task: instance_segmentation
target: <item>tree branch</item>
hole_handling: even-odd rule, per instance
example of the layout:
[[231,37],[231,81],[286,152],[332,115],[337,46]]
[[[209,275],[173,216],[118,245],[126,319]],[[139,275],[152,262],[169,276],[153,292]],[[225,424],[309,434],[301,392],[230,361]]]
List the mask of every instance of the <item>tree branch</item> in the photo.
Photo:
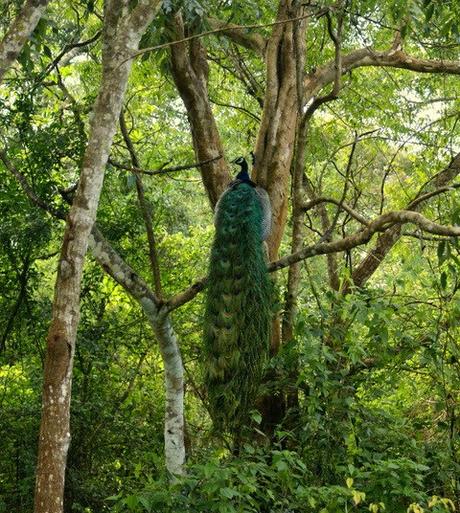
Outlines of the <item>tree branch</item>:
[[[324,104],[336,100],[338,97],[341,86],[341,44],[342,36],[343,16],[339,16],[337,32],[335,34],[332,27],[332,21],[329,12],[326,15],[328,32],[334,44],[335,50],[335,73],[334,84],[331,92],[320,97],[314,98],[304,114],[301,126],[305,126],[305,130],[317,109]],[[330,287],[334,290],[338,290],[339,284],[337,269],[337,263],[335,254],[329,254],[327,257],[327,267]],[[323,231],[326,236],[327,240],[331,240],[332,234],[331,225],[327,211],[323,204],[320,201],[318,210],[321,221]],[[309,180],[305,176],[305,189],[312,200],[315,199],[315,193]],[[298,275],[298,280],[300,280],[300,269],[297,263],[289,268],[289,275],[293,273]],[[304,213],[307,211],[300,208],[300,212]],[[302,102],[306,101],[304,92]],[[346,187],[343,193],[346,194]],[[352,144],[356,145],[356,141]],[[300,231],[299,227],[296,231]],[[299,246],[296,251],[301,248]],[[300,217],[298,222],[301,222]],[[336,217],[338,216],[338,211]]]
[[208,80],[209,70],[206,55],[206,50],[200,41],[195,38],[187,44],[188,38],[184,38],[186,27],[180,14],[176,14],[170,22],[170,27],[178,41],[171,48],[171,68],[174,81],[186,108],[190,124],[195,154],[198,161],[210,161],[200,168],[202,180],[212,207],[214,207],[231,178],[228,166],[224,159],[217,159],[224,151],[216,121],[213,114],[208,95]]
[[117,162],[109,158],[108,162],[114,167],[128,171],[140,173],[148,175],[155,175],[166,174],[179,171],[187,170],[200,167],[211,163],[222,158],[222,155],[203,161],[194,163],[170,167],[161,167],[157,169],[153,170],[147,170],[140,168],[127,166]]
[[[149,52],[173,46],[178,44],[187,42],[210,35],[221,33],[233,38],[237,42],[235,33],[239,31],[257,28],[271,27],[284,24],[291,23],[320,15],[325,12],[325,10],[314,13],[310,13],[295,17],[263,24],[238,25],[228,24],[214,20],[215,24],[221,23],[219,27],[215,29],[186,37],[182,37],[181,39],[158,45],[140,50],[132,54],[131,59]],[[267,43],[264,38],[252,35],[252,36],[243,35],[239,37],[239,44],[257,51],[263,56]],[[263,41],[262,47],[258,44]],[[253,40],[248,41],[248,37]]]
[[[422,59],[409,55],[400,49],[394,49],[393,47],[386,51],[380,52],[369,47],[356,50],[342,56],[341,69],[342,76],[354,69],[367,66],[400,68],[420,73],[429,73],[460,74],[460,61]],[[309,95],[313,96],[326,85],[334,81],[336,76],[336,59],[334,61],[318,68],[315,72],[310,74],[306,78],[305,88]]]
[[270,272],[276,271],[304,259],[319,255],[339,252],[351,249],[360,245],[367,243],[375,233],[382,231],[395,224],[413,223],[418,225],[422,229],[430,233],[450,237],[460,237],[460,227],[456,226],[447,226],[436,223],[426,218],[417,212],[407,211],[394,211],[382,215],[378,217],[362,230],[354,234],[337,241],[331,242],[321,242],[304,248],[300,251],[282,258],[269,264],[268,268]]
[[[242,26],[224,22],[215,18],[208,17],[207,21],[214,33],[221,33],[237,44],[255,52],[263,57],[267,42],[265,38],[259,34],[255,33],[245,33]],[[251,27],[244,27],[246,30]]]
[[[144,221],[149,248],[149,255],[154,284],[155,293],[159,299],[162,295],[161,273],[160,272],[156,242],[153,229],[152,214],[145,198],[145,192],[141,177],[138,172],[134,172],[136,183],[136,188],[140,207]],[[131,158],[132,163],[135,168],[139,168],[140,164],[132,141],[127,128],[123,111],[121,111],[119,119],[121,132]]]
[[[378,238],[376,245],[365,258],[361,261],[352,274],[352,281],[354,285],[360,287],[371,277],[390,250],[399,239],[401,235],[401,226],[395,225],[390,228]],[[444,192],[449,182],[455,178],[460,172],[460,152],[451,161],[448,166],[434,176],[426,183],[422,186],[414,199],[408,205],[407,210],[418,210],[423,202],[434,196],[439,193]]]
[[[416,224],[422,229],[430,233],[447,237],[460,237],[460,226],[451,226],[441,225],[430,220],[417,212],[407,211],[395,211],[384,214],[369,222],[365,228],[340,240],[331,242],[319,242],[310,246],[305,247],[301,250],[286,256],[276,261],[270,263],[268,266],[268,272],[274,272],[292,265],[300,261],[316,256],[335,253],[345,251],[367,243],[372,237],[376,233],[386,230],[389,226],[410,223]],[[206,287],[207,277],[203,277],[194,283],[191,287],[172,297],[164,304],[168,312],[173,310],[181,306],[192,299]]]
[[[107,273],[133,297],[138,301],[147,317],[157,337],[164,363],[165,373],[166,404],[165,423],[165,451],[167,468],[174,475],[181,474],[183,470],[183,464],[185,459],[183,407],[183,371],[179,345],[168,315],[169,311],[163,305],[147,284],[121,257],[104,237],[94,223],[88,241],[88,245],[95,259]],[[51,214],[61,218],[65,218],[35,195],[24,176],[12,166],[7,168],[16,178],[26,194],[33,203]]]
[[4,149],[0,149],[0,159],[3,163],[8,171],[14,176],[19,183],[24,192],[31,202],[49,213],[53,216],[64,220],[66,216],[65,213],[52,207],[43,200],[37,196],[33,190],[29,185],[26,178],[15,166],[9,159]]
[[408,210],[416,209],[420,204],[429,199],[443,193],[452,191],[460,188],[460,184],[452,184],[451,186],[447,186],[441,187],[435,190],[422,195],[413,200],[408,206]]
[[66,54],[75,49],[80,49],[91,44],[95,42],[101,37],[102,31],[98,30],[93,36],[86,40],[68,44],[64,46],[60,53],[55,57],[51,63],[49,63],[43,72],[37,80],[37,83],[45,78],[52,70],[58,66],[61,60]]
[[207,277],[203,277],[197,281],[188,288],[172,297],[165,302],[165,307],[169,312],[174,310],[185,304],[190,301],[200,292],[206,287],[207,283]]

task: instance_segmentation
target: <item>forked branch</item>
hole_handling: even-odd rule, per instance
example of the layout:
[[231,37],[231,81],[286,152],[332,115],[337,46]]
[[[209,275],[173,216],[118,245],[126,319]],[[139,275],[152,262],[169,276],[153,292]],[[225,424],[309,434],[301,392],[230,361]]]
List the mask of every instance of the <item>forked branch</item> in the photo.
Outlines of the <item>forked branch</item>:
[[[410,223],[416,224],[420,229],[429,233],[446,237],[460,237],[460,226],[455,226],[443,225],[433,222],[417,212],[407,211],[394,211],[382,215],[367,224],[365,228],[357,232],[339,240],[331,242],[321,242],[305,247],[301,250],[289,255],[269,264],[268,268],[269,272],[274,272],[306,259],[316,256],[346,251],[367,243],[375,233],[381,232],[392,226]],[[181,306],[192,299],[201,291],[205,288],[207,279],[208,278],[204,277],[194,283],[191,287],[172,297],[166,303],[167,310],[171,311]]]

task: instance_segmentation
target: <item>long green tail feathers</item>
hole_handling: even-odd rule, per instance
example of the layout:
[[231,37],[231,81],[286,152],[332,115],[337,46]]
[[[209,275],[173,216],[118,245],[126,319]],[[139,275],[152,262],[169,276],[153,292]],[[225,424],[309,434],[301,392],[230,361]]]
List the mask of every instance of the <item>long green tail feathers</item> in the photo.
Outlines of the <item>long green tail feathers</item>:
[[252,408],[268,356],[272,309],[272,285],[267,270],[267,265],[263,241],[266,237],[270,216],[267,212],[268,198],[265,192],[246,183],[240,183],[224,192],[217,207],[215,221],[216,229],[209,268],[207,296],[204,323],[204,349],[205,381],[207,387],[210,412],[216,428],[236,433],[248,420],[248,413]]

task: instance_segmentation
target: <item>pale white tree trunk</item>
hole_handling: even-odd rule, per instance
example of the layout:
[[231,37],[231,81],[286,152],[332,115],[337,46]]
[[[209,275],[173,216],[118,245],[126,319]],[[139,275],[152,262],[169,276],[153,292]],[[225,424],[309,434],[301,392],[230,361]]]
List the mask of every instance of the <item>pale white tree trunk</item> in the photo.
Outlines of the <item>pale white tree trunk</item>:
[[106,1],[104,9],[104,35],[102,84],[94,106],[89,138],[83,162],[79,184],[67,221],[56,280],[51,324],[48,333],[43,385],[42,416],[39,441],[35,496],[35,513],[62,513],[66,459],[70,440],[69,421],[73,359],[79,316],[79,299],[83,266],[90,233],[95,219],[107,160],[120,113],[131,66],[130,56],[137,48],[141,36],[159,8],[160,0],[142,1],[128,14],[121,1]]
[[184,474],[185,453],[184,434],[184,372],[179,344],[173,329],[169,315],[169,309],[166,305],[160,306],[158,299],[145,282],[123,260],[109,244],[97,228],[93,228],[89,242],[89,246],[94,257],[107,273],[113,278],[133,297],[138,301],[146,315],[158,339],[164,365],[165,379],[165,418],[164,429],[165,459],[166,467],[172,476]]
[[158,310],[148,299],[142,299],[141,303],[154,330],[158,340],[164,364],[165,376],[165,413],[164,434],[166,467],[173,477],[184,473],[185,454],[184,435],[184,373],[179,345],[170,320],[167,310],[163,309]]
[[161,310],[153,326],[159,342],[164,364],[165,372],[165,420],[164,431],[166,467],[173,477],[184,474],[185,453],[184,432],[184,372],[181,355],[177,338],[171,324],[170,316]]
[[50,0],[27,0],[24,4],[19,14],[15,19],[5,35],[0,45],[0,84],[5,74],[8,69],[16,59],[28,38],[35,28]]

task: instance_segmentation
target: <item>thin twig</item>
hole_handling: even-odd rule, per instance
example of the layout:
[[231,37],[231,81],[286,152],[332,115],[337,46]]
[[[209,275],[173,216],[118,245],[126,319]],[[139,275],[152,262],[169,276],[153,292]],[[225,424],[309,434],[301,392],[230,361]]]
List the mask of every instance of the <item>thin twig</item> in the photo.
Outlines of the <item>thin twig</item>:
[[[142,179],[139,173],[136,170],[134,173],[138,198],[146,230],[149,247],[149,255],[154,284],[155,293],[159,300],[161,300],[162,294],[161,276],[155,237],[153,229],[152,214],[146,200]],[[123,138],[130,154],[131,160],[135,168],[139,168],[140,163],[135,150],[134,145],[131,139],[127,128],[123,110],[119,118],[120,126]]]
[[210,98],[210,102],[216,105],[233,109],[238,110],[246,114],[250,117],[259,122],[261,121],[261,118],[247,109],[243,107],[235,105],[219,102]]
[[117,162],[112,159],[108,160],[109,164],[119,169],[149,175],[154,175],[165,174],[169,173],[197,168],[223,158],[221,154],[217,156],[207,160],[190,164],[181,165],[167,168],[163,166],[154,170],[148,170],[142,169],[138,167],[128,166]]
[[346,198],[348,190],[349,181],[349,177],[351,170],[354,155],[359,138],[358,134],[355,134],[355,136],[350,152],[344,178],[344,185],[342,195],[339,201],[338,205],[339,207],[336,212],[332,223],[329,229],[330,233],[332,234],[338,221],[341,209],[345,210],[342,206]]
[[[135,58],[146,53],[158,50],[206,36],[224,32],[230,30],[243,30],[270,27],[295,22],[307,18],[316,16],[321,14],[321,12],[325,12],[324,8],[323,10],[316,13],[310,13],[297,17],[279,21],[272,22],[264,24],[236,25],[231,25],[222,27],[183,38],[179,40],[172,41],[140,50],[132,54],[127,60]],[[122,64],[127,61],[123,61]]]
[[328,32],[334,44],[335,51],[334,62],[335,73],[332,91],[324,96],[315,98],[306,111],[305,116],[309,119],[313,116],[314,112],[323,104],[337,99],[342,86],[341,80],[342,74],[342,61],[341,44],[342,38],[343,16],[339,16],[337,32],[335,34],[332,27],[332,21],[328,10],[326,13],[327,26]]
[[59,63],[61,59],[65,56],[65,54],[72,50],[72,49],[79,48],[89,45],[97,41],[101,35],[102,31],[101,30],[96,32],[93,36],[86,40],[78,42],[65,45],[61,51],[45,69],[41,75],[39,79],[40,80],[50,73]]
[[408,206],[407,209],[410,210],[414,209],[421,203],[429,199],[442,193],[448,192],[460,188],[460,184],[451,184],[453,185],[441,187],[435,190],[422,195],[413,200]]
[[28,183],[26,178],[14,165],[9,159],[4,149],[0,149],[0,159],[3,163],[9,172],[15,177],[30,200],[36,205],[42,209],[46,211],[55,217],[62,219],[65,219],[65,213],[60,210],[56,209],[48,204],[42,199],[38,197]]
[[357,212],[357,211],[350,207],[342,201],[331,198],[318,197],[309,201],[302,206],[303,210],[306,211],[321,203],[331,203],[337,205],[341,209],[348,213],[352,217],[360,223],[366,226],[371,222]]

